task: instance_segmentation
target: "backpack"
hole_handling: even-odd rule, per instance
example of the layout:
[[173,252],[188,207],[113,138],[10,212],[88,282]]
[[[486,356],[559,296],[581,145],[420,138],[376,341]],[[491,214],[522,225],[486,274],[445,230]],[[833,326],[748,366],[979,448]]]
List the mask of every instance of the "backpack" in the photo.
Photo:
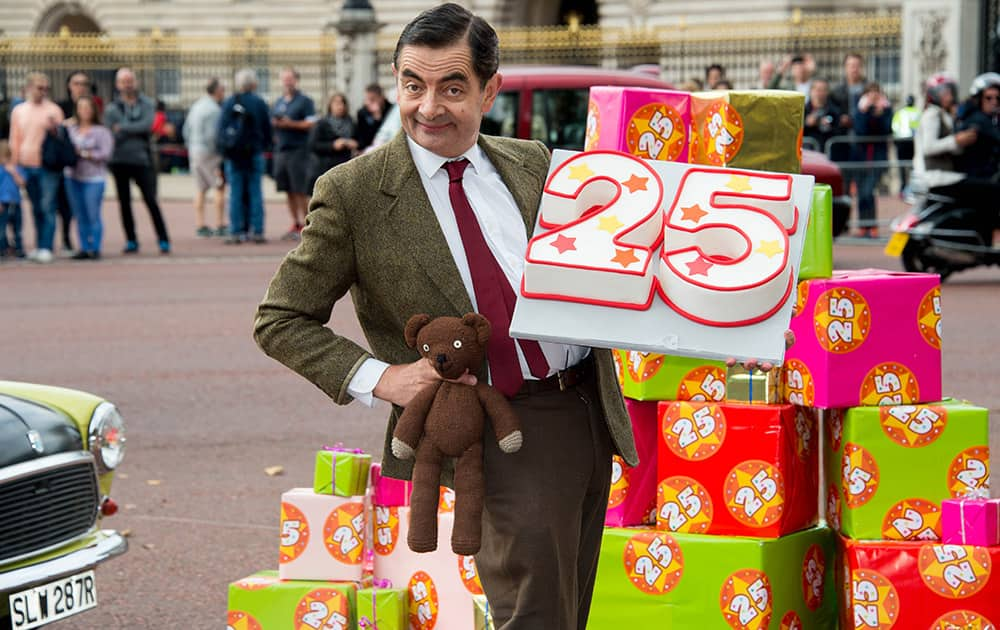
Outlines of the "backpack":
[[248,160],[253,154],[252,132],[253,116],[239,101],[239,96],[236,96],[231,115],[218,133],[216,143],[219,153],[225,158],[232,160]]
[[55,133],[47,132],[42,145],[42,163],[44,168],[51,171],[61,172],[64,167],[75,167],[78,161],[78,155],[65,127],[60,125],[56,128]]

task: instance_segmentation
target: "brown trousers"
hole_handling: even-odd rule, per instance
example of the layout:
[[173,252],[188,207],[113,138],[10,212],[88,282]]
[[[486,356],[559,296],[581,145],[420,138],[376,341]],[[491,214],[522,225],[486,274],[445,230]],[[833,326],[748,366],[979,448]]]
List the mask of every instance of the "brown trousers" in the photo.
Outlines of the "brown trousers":
[[596,386],[592,381],[564,391],[554,390],[515,397],[511,402],[521,419],[524,442],[521,450],[511,455],[501,452],[495,440],[486,439],[484,456],[486,487],[481,551],[475,556],[477,567],[498,630],[583,630],[588,620],[610,484],[613,446],[601,408]]

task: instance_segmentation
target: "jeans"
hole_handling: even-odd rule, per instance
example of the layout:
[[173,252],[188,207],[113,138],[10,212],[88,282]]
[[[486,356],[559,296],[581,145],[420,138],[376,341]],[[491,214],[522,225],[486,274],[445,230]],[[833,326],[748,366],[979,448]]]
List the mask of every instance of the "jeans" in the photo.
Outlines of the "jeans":
[[858,204],[858,227],[863,228],[872,228],[877,227],[875,189],[882,175],[882,170],[867,168],[856,172]]
[[230,229],[232,235],[242,235],[247,233],[247,227],[244,217],[243,204],[246,196],[249,200],[250,232],[255,236],[262,236],[264,231],[264,211],[262,187],[262,179],[265,168],[265,160],[263,154],[259,153],[253,156],[252,160],[249,164],[235,163],[231,160],[225,160],[225,168],[226,180],[230,186],[229,212],[230,216]]
[[170,242],[161,211],[156,200],[157,174],[153,166],[149,166],[129,164],[114,164],[109,167],[113,175],[119,200],[122,226],[127,240],[131,242],[137,242],[133,211],[132,213],[130,182],[134,180],[139,188],[152,220],[159,242]]
[[20,204],[16,202],[0,202],[0,256],[5,255],[10,246],[7,236],[8,234],[8,224],[11,228],[13,236],[13,247],[16,253],[23,254],[22,231],[22,216]]
[[51,251],[53,246],[55,228],[56,198],[62,174],[39,167],[23,167],[25,185],[32,207],[32,212],[36,233],[36,241],[37,249],[45,249]]
[[77,223],[80,244],[79,249],[84,252],[93,253],[100,253],[103,228],[101,213],[105,185],[105,181],[81,181],[66,177],[65,185],[70,204]]

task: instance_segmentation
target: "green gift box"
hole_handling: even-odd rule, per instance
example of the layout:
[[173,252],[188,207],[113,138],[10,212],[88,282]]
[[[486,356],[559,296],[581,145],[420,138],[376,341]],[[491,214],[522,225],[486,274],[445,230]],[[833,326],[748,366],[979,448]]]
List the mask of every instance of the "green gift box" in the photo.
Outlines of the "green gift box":
[[800,280],[816,278],[831,278],[833,269],[832,226],[832,188],[826,184],[814,184],[813,195],[798,276]]
[[989,477],[989,422],[987,409],[952,399],[925,404],[850,408],[846,410],[830,410],[825,413],[824,482],[827,489],[826,521],[848,538],[871,540],[938,540],[941,536],[941,503],[944,499],[960,497],[987,484]]
[[409,604],[408,591],[404,588],[380,588],[376,587],[360,589],[357,593],[358,627],[361,630],[408,630],[408,608]]
[[688,628],[729,630],[733,628],[807,628],[818,630],[837,628],[836,586],[834,582],[835,542],[831,529],[816,527],[775,539],[673,533],[646,528],[605,528],[587,630]]
[[316,494],[334,495],[348,497],[365,495],[371,462],[371,455],[364,453],[358,449],[348,449],[333,447],[317,451],[314,470],[314,484],[313,489]]
[[304,627],[326,628],[330,630],[352,630],[356,629],[356,585],[352,582],[305,581],[297,580],[279,580],[277,571],[262,571],[229,584],[227,622],[229,627],[242,630],[298,630]]
[[678,357],[640,351],[614,350],[624,397],[640,401],[693,400],[720,402],[726,398],[726,362],[697,358]]
[[492,614],[488,601],[485,595],[473,595],[473,601],[475,606],[474,630],[495,630]]

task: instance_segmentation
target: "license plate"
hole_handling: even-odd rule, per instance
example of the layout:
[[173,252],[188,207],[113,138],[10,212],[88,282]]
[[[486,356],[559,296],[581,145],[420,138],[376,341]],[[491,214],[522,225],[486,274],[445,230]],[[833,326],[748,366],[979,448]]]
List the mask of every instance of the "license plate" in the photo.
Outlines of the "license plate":
[[885,256],[897,257],[901,255],[905,246],[908,242],[909,236],[909,232],[895,232],[890,238],[884,249]]
[[13,630],[26,630],[44,625],[96,607],[97,601],[94,571],[90,570],[63,578],[40,586],[16,593],[10,596],[9,605]]

